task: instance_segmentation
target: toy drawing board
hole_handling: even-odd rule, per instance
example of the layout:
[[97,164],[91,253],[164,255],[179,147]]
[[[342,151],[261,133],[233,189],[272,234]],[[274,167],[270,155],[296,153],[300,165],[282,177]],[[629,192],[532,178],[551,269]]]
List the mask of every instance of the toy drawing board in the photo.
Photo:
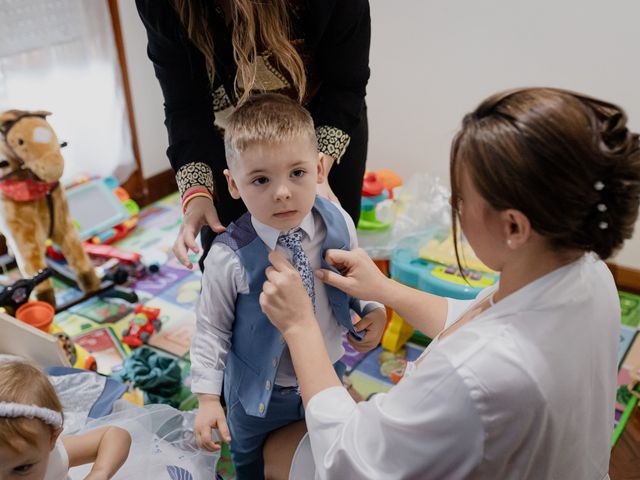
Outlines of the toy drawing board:
[[96,179],[76,186],[66,191],[72,220],[79,226],[79,233],[81,240],[85,240],[99,233],[109,229],[121,223],[131,217],[130,213],[103,179]]

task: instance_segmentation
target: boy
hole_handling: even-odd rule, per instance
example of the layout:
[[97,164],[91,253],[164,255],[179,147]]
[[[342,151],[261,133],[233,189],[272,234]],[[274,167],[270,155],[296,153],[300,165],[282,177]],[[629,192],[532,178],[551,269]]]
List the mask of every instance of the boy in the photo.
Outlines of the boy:
[[[275,248],[286,255],[299,272],[312,302],[329,354],[337,369],[342,365],[339,361],[344,352],[341,341],[342,327],[350,331],[349,340],[357,350],[366,351],[377,347],[385,325],[385,313],[381,304],[350,299],[343,292],[315,281],[313,271],[324,265],[324,252],[330,248],[352,249],[356,246],[355,228],[347,213],[331,202],[316,196],[316,186],[324,180],[324,168],[318,152],[313,122],[308,112],[293,100],[277,94],[265,94],[251,98],[234,112],[225,131],[225,148],[229,168],[225,172],[231,197],[244,200],[248,212],[217,237],[207,257],[201,295],[197,310],[197,325],[191,349],[192,375],[192,391],[198,395],[200,406],[195,428],[199,446],[211,450],[220,448],[212,439],[212,428],[218,428],[226,441],[232,440],[231,449],[238,480],[263,478],[262,446],[269,432],[305,417],[291,358],[283,339],[260,309],[259,298],[265,278],[269,252]],[[219,402],[223,377],[227,419]],[[356,325],[352,325],[349,307],[363,317]]]

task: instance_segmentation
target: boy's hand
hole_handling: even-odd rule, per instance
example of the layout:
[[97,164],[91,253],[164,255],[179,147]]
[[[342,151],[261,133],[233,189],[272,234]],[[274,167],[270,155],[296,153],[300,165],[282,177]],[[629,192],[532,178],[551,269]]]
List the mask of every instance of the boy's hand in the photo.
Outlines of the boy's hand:
[[359,341],[350,335],[347,336],[350,344],[359,352],[367,352],[377,347],[381,340],[386,323],[386,310],[383,308],[377,308],[370,312],[354,325],[355,330],[359,332],[365,332],[363,339]]
[[215,441],[212,436],[214,427],[218,429],[223,440],[227,442],[231,440],[224,410],[221,405],[219,395],[210,395],[198,394],[199,406],[199,410],[195,420],[194,430],[196,435],[197,443],[200,448],[211,452],[219,450],[221,447],[220,442]]

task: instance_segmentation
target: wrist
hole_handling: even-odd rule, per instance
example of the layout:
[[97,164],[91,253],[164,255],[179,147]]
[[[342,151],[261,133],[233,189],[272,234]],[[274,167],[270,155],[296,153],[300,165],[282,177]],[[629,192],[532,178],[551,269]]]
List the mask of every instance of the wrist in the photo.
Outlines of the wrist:
[[198,393],[196,395],[198,399],[199,404],[202,405],[217,403],[220,403],[220,395],[218,394],[206,394]]
[[375,300],[382,304],[386,306],[392,306],[394,300],[397,296],[397,288],[400,284],[390,278],[384,276],[380,280],[380,284],[375,291],[379,292]]
[[296,343],[302,339],[307,339],[314,335],[316,332],[321,333],[313,315],[302,315],[295,323],[284,330],[281,333],[287,344]]
[[206,198],[208,201],[213,202],[213,198],[212,194],[209,189],[203,186],[196,185],[186,190],[182,196],[182,209],[183,215],[187,212],[187,207],[191,201],[197,198]]

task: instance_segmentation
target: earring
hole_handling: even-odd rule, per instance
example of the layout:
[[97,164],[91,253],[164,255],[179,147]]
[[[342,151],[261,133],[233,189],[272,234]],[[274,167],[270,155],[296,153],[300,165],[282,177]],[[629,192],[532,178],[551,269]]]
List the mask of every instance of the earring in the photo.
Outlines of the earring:
[[507,239],[506,243],[509,248],[512,248],[512,241],[511,239]]

